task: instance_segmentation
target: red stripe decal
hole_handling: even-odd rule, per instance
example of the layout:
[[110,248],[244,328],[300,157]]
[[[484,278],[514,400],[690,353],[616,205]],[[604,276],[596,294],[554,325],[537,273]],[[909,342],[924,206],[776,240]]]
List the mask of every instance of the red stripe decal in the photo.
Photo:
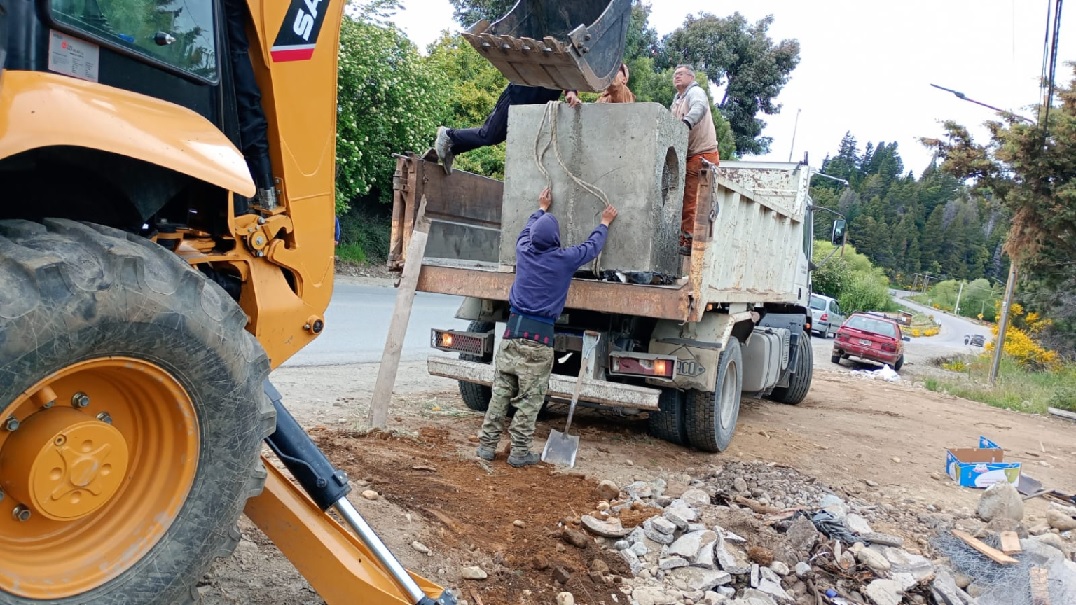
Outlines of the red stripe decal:
[[285,47],[275,48],[271,50],[271,56],[274,62],[278,62],[301,61],[308,60],[312,57],[314,50],[314,45],[307,47]]

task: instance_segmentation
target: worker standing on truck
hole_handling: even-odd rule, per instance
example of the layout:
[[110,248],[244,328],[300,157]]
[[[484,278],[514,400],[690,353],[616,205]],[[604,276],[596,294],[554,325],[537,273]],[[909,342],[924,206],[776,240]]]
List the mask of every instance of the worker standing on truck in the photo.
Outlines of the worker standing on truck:
[[704,90],[697,84],[694,70],[690,65],[680,64],[674,71],[673,82],[677,92],[670,108],[676,118],[681,120],[689,129],[687,152],[687,161],[683,203],[680,242],[680,253],[685,256],[690,254],[696,214],[699,178],[704,160],[716,165],[719,161],[717,137],[709,100]]
[[[562,91],[538,87],[527,86],[510,83],[500,96],[492,112],[481,127],[462,129],[452,129],[442,126],[438,128],[434,146],[434,150],[446,173],[451,175],[451,167],[455,156],[479,148],[498,144],[506,141],[509,107],[515,105],[545,104],[559,99]],[[566,102],[574,108],[581,102],[575,90],[565,92]]]
[[539,209],[530,216],[516,243],[516,274],[509,296],[510,313],[502,340],[495,358],[495,376],[492,388],[492,395],[479,436],[480,442],[476,456],[492,461],[502,432],[509,404],[513,402],[517,410],[510,426],[511,451],[507,461],[513,468],[537,464],[541,455],[530,451],[537,416],[544,402],[554,358],[554,323],[563,310],[573,274],[582,266],[596,258],[604,246],[609,226],[617,216],[617,211],[611,204],[602,211],[600,223],[583,244],[561,249],[559,223],[548,211],[552,203],[551,192],[547,186],[538,197]]

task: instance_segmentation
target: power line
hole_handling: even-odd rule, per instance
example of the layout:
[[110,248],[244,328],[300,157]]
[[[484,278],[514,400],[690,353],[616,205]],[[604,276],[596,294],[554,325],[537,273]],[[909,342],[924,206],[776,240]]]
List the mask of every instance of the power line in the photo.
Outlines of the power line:
[[1048,78],[1043,121],[1042,125],[1043,129],[1043,135],[1044,145],[1048,134],[1049,128],[1049,124],[1048,120],[1051,108],[1054,91],[1057,62],[1057,54],[1059,42],[1060,20],[1063,0],[1056,0],[1056,6],[1054,10],[1052,33],[1048,24],[1047,36],[1051,38],[1049,54],[1049,73]]
[[960,99],[982,106],[1009,117],[1025,121],[1031,123],[1035,122],[1029,118],[1024,117],[977,100],[971,98],[961,92],[931,83],[930,85],[935,88],[952,93],[953,94]]

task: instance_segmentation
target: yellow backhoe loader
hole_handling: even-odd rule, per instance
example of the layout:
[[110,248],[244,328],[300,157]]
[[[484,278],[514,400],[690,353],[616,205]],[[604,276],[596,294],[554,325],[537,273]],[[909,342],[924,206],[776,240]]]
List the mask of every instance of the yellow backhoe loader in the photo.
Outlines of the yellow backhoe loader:
[[[454,604],[453,594],[404,569],[347,500],[348,482],[286,411],[268,373],[323,332],[332,286],[337,51],[343,0],[0,0],[0,604],[112,604],[196,602],[194,587],[214,558],[229,555],[238,541],[237,518],[244,513],[268,535],[326,601],[332,604]],[[563,2],[521,1],[503,21],[475,26],[468,38],[511,78],[522,84],[565,83],[582,90],[596,90],[613,79],[627,28],[631,0]],[[292,475],[290,479],[260,456],[264,440]]]

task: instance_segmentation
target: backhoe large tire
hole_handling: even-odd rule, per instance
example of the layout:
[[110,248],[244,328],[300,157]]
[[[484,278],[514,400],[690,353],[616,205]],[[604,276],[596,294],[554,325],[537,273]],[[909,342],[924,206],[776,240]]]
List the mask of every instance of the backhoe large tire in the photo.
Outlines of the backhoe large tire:
[[[475,411],[482,412],[487,411],[492,395],[492,387],[463,381],[459,381],[459,389],[461,397],[468,408]],[[493,330],[495,326],[494,322],[472,321],[469,325],[467,332],[485,333]],[[491,364],[494,358],[492,353],[483,356],[460,353],[460,360]]]
[[685,393],[679,389],[671,388],[662,388],[659,398],[659,405],[660,411],[649,413],[648,424],[648,431],[651,436],[679,445],[687,445],[687,433],[685,415]]
[[725,451],[731,441],[738,418],[743,380],[742,352],[739,340],[731,338],[719,357],[717,378],[714,392],[694,390],[688,392],[686,403],[686,426],[688,441],[690,445],[702,451],[713,452]]
[[770,395],[770,399],[782,403],[792,405],[798,404],[804,400],[809,390],[813,376],[813,349],[808,335],[804,331],[798,339],[795,373],[789,376],[789,386],[774,388]]
[[[0,418],[17,418],[17,431],[0,431],[0,478],[5,494],[0,522],[0,603],[25,605],[45,602],[67,605],[173,604],[197,602],[195,586],[215,558],[229,554],[240,539],[236,524],[248,498],[260,492],[266,475],[259,458],[262,441],[275,427],[275,413],[262,388],[270,367],[264,350],[246,330],[247,316],[223,290],[167,250],[143,238],[106,227],[49,218],[41,223],[0,220]],[[19,523],[10,512],[23,505],[27,518]]]

